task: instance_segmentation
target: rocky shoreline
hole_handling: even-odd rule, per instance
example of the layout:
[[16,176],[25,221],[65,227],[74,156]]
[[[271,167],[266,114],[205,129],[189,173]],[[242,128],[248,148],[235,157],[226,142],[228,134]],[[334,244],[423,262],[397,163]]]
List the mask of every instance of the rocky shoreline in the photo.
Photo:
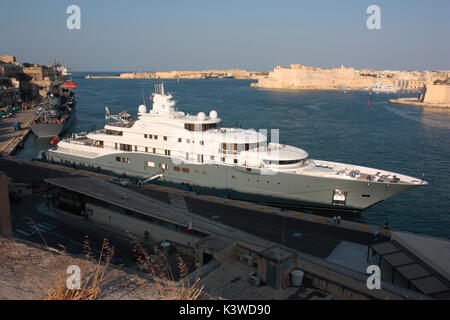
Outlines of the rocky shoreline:
[[401,98],[397,99],[391,99],[388,101],[392,104],[405,105],[410,106],[414,106],[426,108],[426,107],[433,108],[450,108],[450,104],[443,104],[433,103],[421,102],[416,98]]

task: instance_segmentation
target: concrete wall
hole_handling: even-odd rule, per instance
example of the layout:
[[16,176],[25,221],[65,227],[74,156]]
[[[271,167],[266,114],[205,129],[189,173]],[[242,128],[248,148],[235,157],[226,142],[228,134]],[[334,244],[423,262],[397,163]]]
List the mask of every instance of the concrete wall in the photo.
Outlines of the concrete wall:
[[203,255],[204,253],[212,255],[213,259],[221,263],[223,263],[229,259],[234,255],[235,251],[234,245],[231,245],[226,248],[222,250],[218,251],[217,251],[213,249],[198,247],[196,247],[194,251],[195,251],[194,255],[196,264],[202,265],[206,263],[203,260]]
[[446,104],[450,104],[450,85],[428,85],[424,100],[424,102],[429,103]]
[[142,239],[146,230],[150,235],[150,240],[156,242],[167,240],[189,247],[195,245],[200,239],[192,236],[188,233],[181,232],[173,230],[150,223],[109,210],[89,203],[86,203],[86,210],[92,209],[92,214],[88,219],[96,222],[126,231]]
[[6,174],[0,172],[0,235],[5,236],[12,236],[11,215],[9,199],[8,184],[8,180]]

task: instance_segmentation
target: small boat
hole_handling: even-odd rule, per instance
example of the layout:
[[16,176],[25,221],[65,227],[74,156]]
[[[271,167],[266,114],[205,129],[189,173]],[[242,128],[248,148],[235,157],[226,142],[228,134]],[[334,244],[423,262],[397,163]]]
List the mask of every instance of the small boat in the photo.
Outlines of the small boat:
[[63,88],[70,89],[74,89],[78,86],[76,86],[76,82],[72,81],[71,82],[65,83],[60,86]]

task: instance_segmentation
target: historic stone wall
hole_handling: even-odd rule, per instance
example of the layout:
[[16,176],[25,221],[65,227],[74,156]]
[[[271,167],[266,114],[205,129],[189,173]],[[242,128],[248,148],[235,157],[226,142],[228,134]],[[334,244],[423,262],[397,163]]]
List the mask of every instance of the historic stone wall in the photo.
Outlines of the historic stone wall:
[[436,76],[433,74],[426,74],[416,71],[394,71],[386,70],[382,71],[364,70],[357,70],[353,68],[347,68],[343,66],[339,68],[325,69],[309,67],[298,64],[292,64],[289,68],[277,67],[266,76],[258,77],[258,82],[251,85],[260,88],[285,89],[348,89],[346,88],[359,89],[366,88],[372,86],[376,81],[399,89],[404,89],[408,90],[412,89],[417,90],[421,88],[427,80],[426,76],[432,79]]
[[424,102],[429,103],[445,104],[449,104],[450,102],[450,85],[428,85],[424,100]]

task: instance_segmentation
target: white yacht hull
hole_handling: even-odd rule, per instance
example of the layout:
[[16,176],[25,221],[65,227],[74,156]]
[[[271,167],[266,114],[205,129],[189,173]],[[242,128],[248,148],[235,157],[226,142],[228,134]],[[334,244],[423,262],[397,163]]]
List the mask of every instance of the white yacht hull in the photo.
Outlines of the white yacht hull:
[[[343,211],[361,211],[395,195],[420,185],[416,184],[394,183],[390,184],[360,180],[304,175],[285,172],[279,172],[269,175],[261,174],[260,170],[237,166],[214,164],[194,164],[190,163],[174,164],[170,157],[160,155],[131,152],[117,153],[90,158],[63,153],[53,150],[48,150],[45,160],[59,162],[78,167],[87,167],[104,172],[111,172],[117,175],[145,179],[161,173],[160,164],[166,164],[167,169],[157,183],[167,183],[185,187],[198,192],[251,201],[263,202],[281,206],[312,208]],[[336,189],[346,192],[346,199],[345,204],[333,204],[333,194]],[[130,163],[117,162],[116,157],[126,157]],[[145,163],[149,161],[155,163],[155,167],[146,167]],[[175,171],[174,167],[184,168],[185,170]]]

